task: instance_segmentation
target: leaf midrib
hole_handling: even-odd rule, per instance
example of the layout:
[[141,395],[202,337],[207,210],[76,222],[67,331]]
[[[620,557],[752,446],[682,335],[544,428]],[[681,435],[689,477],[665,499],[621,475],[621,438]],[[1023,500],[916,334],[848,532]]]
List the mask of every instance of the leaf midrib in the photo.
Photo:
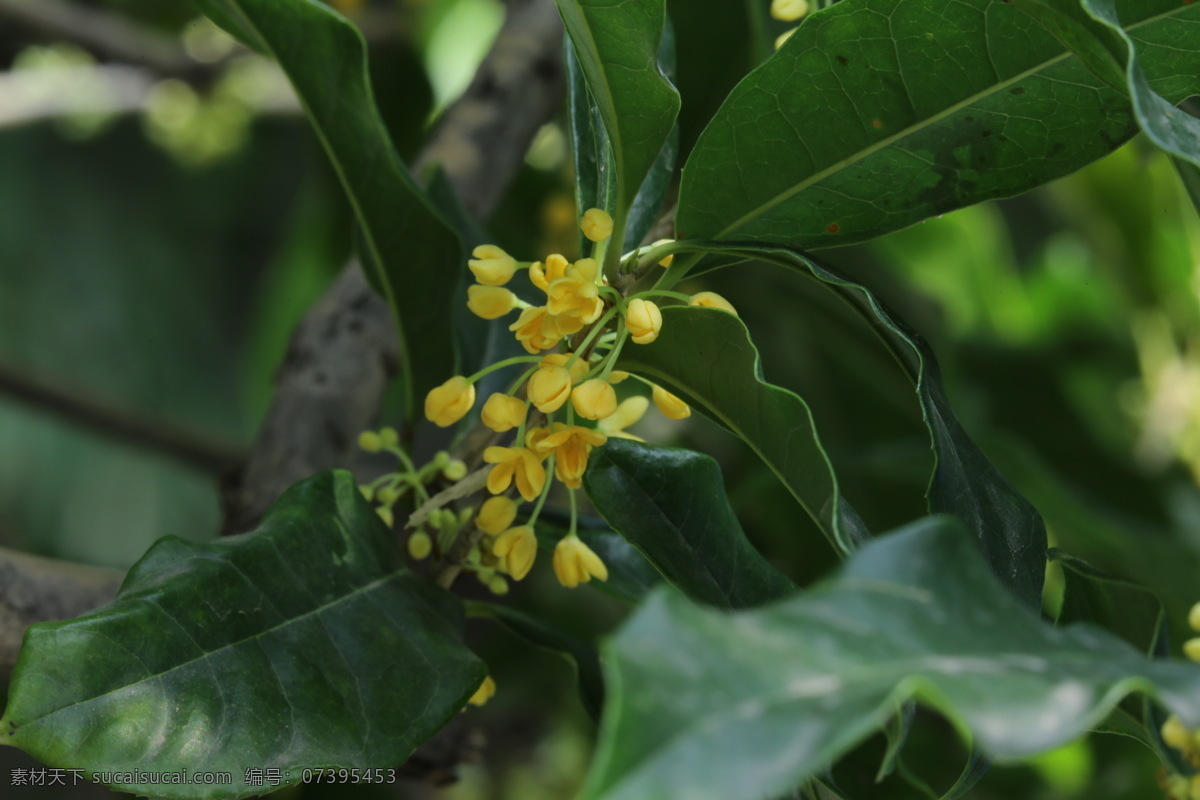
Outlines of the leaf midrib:
[[[930,126],[974,103],[1074,55],[1069,49],[1059,55],[1008,79],[992,85],[939,112],[878,141],[815,173],[748,212],[715,235],[714,239],[723,239],[750,222],[803,191],[851,165],[864,160],[879,151],[912,134]],[[1186,5],[1147,18],[1124,28],[1126,32],[1188,10]]]

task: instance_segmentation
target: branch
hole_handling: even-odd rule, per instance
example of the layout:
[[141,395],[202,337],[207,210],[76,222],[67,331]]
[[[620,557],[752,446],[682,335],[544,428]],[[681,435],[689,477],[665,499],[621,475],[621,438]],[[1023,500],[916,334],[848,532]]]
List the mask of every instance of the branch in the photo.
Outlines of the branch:
[[[397,337],[388,307],[368,286],[359,267],[352,263],[297,328],[276,378],[277,392],[244,468],[223,492],[226,534],[251,529],[269,506],[292,484],[319,471],[354,463],[358,432],[371,427],[378,414],[383,392],[399,367]],[[447,111],[413,168],[417,175],[428,164],[439,162],[468,211],[481,218],[488,215],[519,168],[533,136],[555,111],[562,96],[562,28],[552,0],[516,0],[510,4],[507,22],[465,94]]]
[[[97,403],[91,393],[42,382],[0,365],[0,395],[17,400],[38,411],[47,412],[99,434],[176,460],[209,473],[219,473],[235,466],[242,457],[241,451],[232,445],[213,441],[212,436],[203,436],[149,420],[142,415],[128,414],[117,410],[114,404]],[[0,579],[0,605],[5,601],[4,582]]]

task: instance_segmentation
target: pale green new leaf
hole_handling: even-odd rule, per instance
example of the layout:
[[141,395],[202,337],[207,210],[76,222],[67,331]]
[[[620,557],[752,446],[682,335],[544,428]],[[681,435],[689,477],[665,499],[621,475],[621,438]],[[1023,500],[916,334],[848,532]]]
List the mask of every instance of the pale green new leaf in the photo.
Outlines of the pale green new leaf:
[[616,636],[605,661],[610,697],[595,761],[582,796],[587,800],[718,800],[778,797],[815,775],[879,727],[899,703],[911,698],[940,710],[992,757],[1023,757],[1048,750],[1084,734],[1130,692],[1153,693],[1192,727],[1200,724],[1200,665],[1151,661],[1111,634],[1088,625],[1053,629],[999,584],[955,520],[933,517],[864,545],[836,576],[803,595],[752,611],[724,612],[698,607],[679,595],[660,590]]

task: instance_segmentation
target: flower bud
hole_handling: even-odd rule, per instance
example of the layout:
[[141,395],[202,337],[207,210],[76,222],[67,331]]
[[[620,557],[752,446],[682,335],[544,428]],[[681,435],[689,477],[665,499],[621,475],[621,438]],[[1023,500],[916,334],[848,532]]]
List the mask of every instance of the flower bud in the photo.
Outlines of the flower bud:
[[370,485],[360,485],[359,488],[361,494],[367,501],[371,501],[374,496],[374,487]]
[[506,595],[509,591],[509,586],[507,581],[500,575],[494,575],[487,583],[487,587],[494,595],[501,596]]
[[475,401],[475,388],[461,376],[454,376],[428,393],[425,402],[425,416],[440,427],[446,427],[459,421],[470,411]]
[[689,305],[720,309],[738,316],[735,308],[724,298],[713,292],[703,291],[692,296],[689,300]]
[[467,465],[461,460],[456,459],[451,461],[442,469],[442,474],[445,479],[452,481],[458,481],[464,478],[467,473]]
[[594,378],[581,384],[572,391],[571,398],[576,412],[588,419],[596,420],[604,418],[614,413],[617,407],[617,401],[615,391],[611,385],[602,379]]
[[[659,260],[658,264],[665,268],[669,268],[673,262],[674,254],[671,254]],[[656,247],[674,242],[676,240],[668,239],[661,239],[652,243],[651,247]]]
[[658,336],[662,326],[662,318],[660,310],[655,303],[639,298],[634,298],[628,303],[625,319],[625,323],[632,336],[633,342],[637,344],[647,344],[653,342]]
[[521,581],[531,569],[537,553],[537,542],[533,529],[528,526],[519,526],[506,530],[495,540],[492,549],[496,555],[504,558],[507,571],[515,580]]
[[672,419],[679,420],[689,417],[691,413],[690,407],[679,398],[656,384],[652,391],[652,398],[657,408],[666,416]]
[[1188,625],[1195,631],[1200,632],[1200,601],[1192,606],[1188,615]]
[[589,368],[587,361],[582,357],[576,357],[572,354],[564,353],[553,353],[544,357],[540,363],[541,367],[552,366],[567,367],[573,384],[578,383]]
[[409,554],[414,560],[421,561],[428,557],[432,551],[432,540],[428,533],[422,530],[418,530],[409,537],[407,544],[407,549]]
[[549,413],[557,410],[562,406],[570,395],[572,382],[570,372],[565,367],[555,366],[544,366],[535,371],[528,381],[526,388],[527,395],[531,402],[543,413]]
[[1183,724],[1179,717],[1171,714],[1161,728],[1160,733],[1163,740],[1167,745],[1181,751],[1185,752],[1191,749],[1192,741],[1191,733]]
[[774,49],[778,51],[795,32],[799,28],[792,28],[779,35],[774,42]]
[[481,530],[490,535],[499,535],[510,527],[517,514],[517,503],[508,497],[502,496],[493,496],[483,503],[476,518],[475,525]]
[[473,252],[474,258],[468,262],[468,266],[478,282],[488,286],[500,286],[508,282],[516,271],[516,261],[503,250],[495,245],[482,245],[475,248]]
[[379,434],[373,431],[362,431],[358,438],[358,444],[361,449],[369,453],[376,453],[381,451],[383,443]]
[[604,210],[597,208],[592,208],[585,212],[581,221],[581,228],[586,238],[594,242],[604,241],[613,235],[614,222],[611,216]]
[[1193,638],[1184,642],[1183,649],[1185,656],[1192,661],[1200,661],[1200,638]]
[[468,307],[475,315],[488,320],[496,319],[505,315],[517,306],[517,297],[509,290],[499,286],[489,286],[476,284],[468,287]]
[[390,508],[384,507],[376,508],[376,513],[388,528],[393,527],[394,521],[393,513]]
[[497,432],[505,432],[519,426],[526,416],[526,402],[512,396],[498,393],[493,393],[484,404],[481,413],[483,424],[490,429]]
[[395,502],[399,498],[399,493],[397,489],[390,486],[386,486],[378,490],[376,497],[381,504],[389,506]]
[[804,17],[809,12],[809,4],[808,0],[773,0],[770,11],[771,16],[776,19],[786,22],[794,22]]
[[616,385],[622,382],[628,378],[630,373],[620,370],[613,370],[610,374],[608,379],[610,384]]

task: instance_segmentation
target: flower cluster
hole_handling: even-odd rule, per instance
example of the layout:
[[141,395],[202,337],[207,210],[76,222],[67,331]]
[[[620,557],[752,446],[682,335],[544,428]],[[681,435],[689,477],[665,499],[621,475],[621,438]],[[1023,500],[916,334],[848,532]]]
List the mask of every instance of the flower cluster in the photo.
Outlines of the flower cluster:
[[[495,320],[519,312],[508,328],[528,355],[504,359],[471,376],[454,376],[427,394],[425,416],[442,428],[457,423],[476,406],[475,383],[490,371],[521,364],[527,368],[504,393],[491,393],[479,413],[484,426],[500,434],[516,431],[508,444],[487,447],[482,458],[490,466],[486,484],[493,497],[482,505],[474,525],[485,535],[470,556],[469,568],[489,568],[519,581],[529,573],[537,554],[536,523],[554,479],[567,489],[571,508],[571,529],[555,548],[553,566],[560,583],[570,588],[593,579],[607,580],[606,564],[576,535],[576,491],[580,490],[591,452],[612,437],[637,438],[624,430],[638,421],[651,402],[636,394],[619,403],[616,386],[631,376],[649,385],[652,402],[670,419],[683,419],[691,413],[685,402],[658,385],[614,368],[625,344],[647,345],[659,338],[664,320],[655,298],[662,297],[737,313],[725,299],[708,291],[689,296],[674,292],[649,290],[626,297],[605,278],[602,268],[614,227],[611,216],[599,208],[585,212],[579,227],[593,244],[591,255],[572,262],[556,253],[539,262],[519,262],[494,244],[475,247],[468,265],[477,283],[467,290],[468,309],[484,319]],[[522,301],[508,286],[518,272],[525,272],[532,287],[545,299],[539,306]],[[520,501],[536,504],[528,514],[519,514],[519,501],[508,496],[514,490]],[[670,255],[657,263],[670,267]]]
[[[1189,763],[1196,767],[1200,767],[1200,731],[1188,729],[1176,715],[1172,714],[1163,725],[1160,732],[1164,743],[1180,752]],[[1200,800],[1200,773],[1190,777],[1174,773],[1168,773],[1163,776],[1164,789],[1171,800]],[[1200,636],[1184,642],[1184,653],[1190,660],[1200,662]],[[1200,602],[1191,607],[1188,618],[1188,624],[1195,632],[1200,632]]]

